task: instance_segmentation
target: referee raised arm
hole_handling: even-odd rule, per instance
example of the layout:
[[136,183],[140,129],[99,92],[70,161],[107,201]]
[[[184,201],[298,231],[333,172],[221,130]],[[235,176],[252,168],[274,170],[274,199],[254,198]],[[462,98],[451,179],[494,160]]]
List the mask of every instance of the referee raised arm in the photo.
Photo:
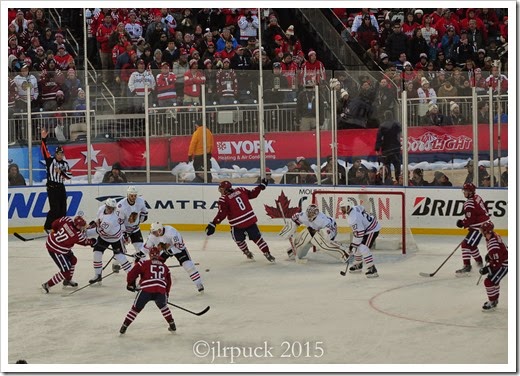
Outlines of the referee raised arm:
[[50,209],[49,209],[44,226],[44,230],[49,233],[52,228],[52,222],[56,219],[66,215],[67,206],[66,189],[65,191],[64,181],[72,178],[69,165],[64,159],[63,161],[64,155],[63,149],[60,145],[56,148],[54,158],[50,153],[46,144],[48,133],[45,129],[42,129],[41,134],[42,138],[41,149],[42,154],[46,162],[47,184],[46,183]]

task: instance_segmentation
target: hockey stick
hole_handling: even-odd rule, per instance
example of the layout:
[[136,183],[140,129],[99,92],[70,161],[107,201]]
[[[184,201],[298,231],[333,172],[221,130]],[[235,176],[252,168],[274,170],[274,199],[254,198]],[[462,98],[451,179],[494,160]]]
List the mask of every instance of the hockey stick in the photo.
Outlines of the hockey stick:
[[448,256],[436,270],[432,273],[428,273],[420,272],[419,275],[425,277],[433,277],[442,267],[451,257],[459,248],[461,246],[462,242],[457,245],[457,246]]
[[106,264],[102,269],[103,272],[106,268],[114,258],[115,255],[113,254],[111,258],[110,258]]
[[[63,295],[65,297],[69,296],[88,287],[93,285],[94,283],[88,283],[88,284],[81,287],[67,294]],[[109,276],[115,273],[114,271],[110,273],[101,278],[101,280],[103,280]],[[94,282],[96,283],[98,282]]]
[[[483,274],[480,274],[479,278],[476,284],[478,286],[483,276]],[[483,267],[487,267],[490,265],[488,264],[487,264]]]
[[169,302],[167,302],[167,304],[175,307],[197,316],[200,316],[204,314],[209,311],[210,307],[211,306],[208,306],[204,309],[201,311],[197,313],[182,307],[173,303]]
[[40,239],[47,238],[48,236],[48,234],[37,236],[30,238],[26,238],[19,234],[20,233],[14,232],[13,235],[20,240],[26,242],[26,241],[30,241]]
[[349,266],[349,260],[347,260],[346,267],[344,271],[340,271],[340,273],[342,276],[346,276]]
[[206,236],[206,237],[203,244],[202,249],[202,251],[205,251],[207,247],[209,238],[209,236]]
[[[287,222],[287,220],[284,213],[279,201],[276,201],[277,206],[282,216],[285,225]],[[291,247],[292,251],[297,259],[297,255],[296,250],[294,246],[293,239],[292,235],[291,235],[288,240],[289,240]],[[301,260],[300,258],[299,260]]]
[[[173,265],[169,266],[166,267],[170,268],[175,268],[183,266],[181,265]],[[198,263],[194,263],[194,265],[201,265]]]

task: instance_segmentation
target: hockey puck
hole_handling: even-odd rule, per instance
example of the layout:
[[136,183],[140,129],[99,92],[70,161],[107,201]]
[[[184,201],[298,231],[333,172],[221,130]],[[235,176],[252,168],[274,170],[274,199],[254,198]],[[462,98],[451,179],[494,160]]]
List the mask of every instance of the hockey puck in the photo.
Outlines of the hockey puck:
[[205,269],[206,272],[209,272],[211,270],[209,269]]

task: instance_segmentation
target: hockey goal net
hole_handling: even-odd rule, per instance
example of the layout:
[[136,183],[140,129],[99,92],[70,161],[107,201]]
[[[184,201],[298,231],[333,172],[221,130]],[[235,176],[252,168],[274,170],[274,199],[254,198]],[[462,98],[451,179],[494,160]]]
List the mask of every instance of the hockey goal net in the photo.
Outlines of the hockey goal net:
[[404,192],[392,191],[362,190],[315,190],[312,195],[312,202],[317,205],[320,211],[336,220],[338,227],[338,233],[337,240],[343,242],[350,242],[352,235],[351,229],[347,222],[346,216],[340,211],[340,204],[348,198],[352,198],[356,204],[363,205],[366,211],[376,217],[381,224],[382,228],[376,241],[375,250],[399,250],[404,254],[411,251],[417,250],[417,245],[407,222],[406,213],[406,204]]

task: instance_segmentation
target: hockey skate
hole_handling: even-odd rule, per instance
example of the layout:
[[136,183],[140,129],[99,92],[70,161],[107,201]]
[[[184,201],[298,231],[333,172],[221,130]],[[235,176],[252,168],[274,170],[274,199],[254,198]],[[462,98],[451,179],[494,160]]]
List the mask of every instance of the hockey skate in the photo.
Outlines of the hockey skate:
[[295,260],[295,255],[292,249],[290,249],[287,251],[288,259],[289,260]]
[[101,274],[98,274],[93,277],[93,278],[89,280],[89,284],[93,284],[97,282],[101,282],[102,278]]
[[169,322],[169,325],[168,330],[171,332],[175,332],[176,330],[176,326],[174,321],[172,320],[173,321]]
[[350,267],[349,270],[350,273],[360,273],[362,271],[363,263],[361,262],[362,263],[355,264]]
[[63,282],[63,286],[67,286],[76,287],[78,286],[78,283],[72,280],[64,280]]
[[270,254],[269,252],[265,252],[264,255],[269,262],[274,263],[275,261],[275,257]]
[[203,293],[204,291],[204,286],[202,284],[198,284],[200,285],[197,285],[198,292]]
[[115,273],[119,273],[120,269],[121,269],[121,265],[113,263],[112,264],[112,271]]
[[119,334],[125,334],[126,330],[127,330],[128,326],[127,327],[124,323],[121,327],[119,332],[121,333]]
[[247,250],[243,252],[244,254],[245,256],[246,254],[247,259],[251,259],[250,260],[254,259],[254,257],[252,253],[248,250]]
[[485,312],[491,312],[495,310],[497,305],[498,305],[498,300],[493,300],[495,301],[486,301],[481,309]]
[[41,285],[42,288],[46,294],[49,293],[49,287],[47,283],[45,283]]
[[472,268],[470,264],[466,264],[468,265],[464,265],[464,267],[458,270],[456,270],[456,277],[462,277],[469,276],[469,272],[470,273]]
[[372,266],[368,268],[367,272],[365,274],[367,278],[375,278],[379,277],[378,272],[377,274],[377,270],[375,266],[376,265],[372,265]]

